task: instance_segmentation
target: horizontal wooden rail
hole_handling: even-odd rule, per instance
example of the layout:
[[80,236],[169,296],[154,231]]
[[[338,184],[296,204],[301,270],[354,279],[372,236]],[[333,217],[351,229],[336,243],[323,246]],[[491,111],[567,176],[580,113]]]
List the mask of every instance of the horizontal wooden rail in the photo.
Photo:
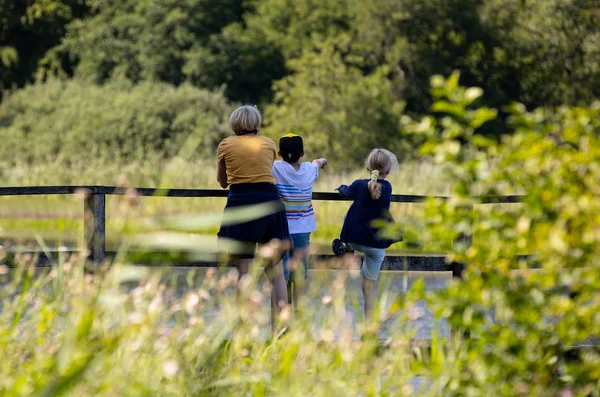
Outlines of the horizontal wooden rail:
[[[106,195],[121,195],[134,194],[139,196],[158,197],[182,197],[192,198],[196,197],[213,198],[226,198],[229,191],[221,189],[176,189],[154,188],[135,188],[131,189],[114,186],[34,186],[0,187],[0,196],[49,195],[69,195],[82,193],[84,199],[84,222],[85,238],[90,259],[97,265],[105,259],[106,253],[105,233],[106,219]],[[466,208],[472,209],[472,204],[519,203],[523,197],[515,194],[510,196],[489,196],[473,197],[473,203],[465,204]],[[391,198],[391,202],[404,203],[419,203],[431,198],[445,200],[451,198],[446,196],[399,195],[394,194]],[[313,200],[336,201],[349,201],[353,199],[340,197],[337,192],[313,192]],[[470,244],[472,236],[468,234],[460,236],[456,243]],[[454,276],[461,276],[463,268],[461,264],[453,264],[453,272]]]
[[[43,195],[67,195],[80,193],[85,194],[124,195],[128,194],[130,190],[126,188],[114,186],[83,186],[30,186],[8,187],[0,187],[0,196]],[[227,197],[229,191],[222,189],[176,189],[154,188],[132,188],[138,196],[171,197],[210,197],[214,198]],[[507,196],[487,196],[473,197],[475,203],[485,204],[502,203],[516,203],[520,202],[523,196],[519,195],[511,195]],[[443,196],[405,195],[393,194],[391,198],[391,202],[415,203],[422,202],[430,198],[441,199],[448,199],[451,197]],[[338,201],[351,201],[352,199],[340,197],[338,193],[332,192],[313,192],[313,200]]]

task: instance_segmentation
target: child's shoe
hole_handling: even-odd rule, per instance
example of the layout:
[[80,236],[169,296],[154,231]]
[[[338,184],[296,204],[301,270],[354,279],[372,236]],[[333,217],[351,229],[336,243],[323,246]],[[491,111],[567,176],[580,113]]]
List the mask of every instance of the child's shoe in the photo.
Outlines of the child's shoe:
[[337,238],[333,240],[332,245],[332,250],[335,256],[342,256],[346,253],[347,249],[346,245],[338,238]]

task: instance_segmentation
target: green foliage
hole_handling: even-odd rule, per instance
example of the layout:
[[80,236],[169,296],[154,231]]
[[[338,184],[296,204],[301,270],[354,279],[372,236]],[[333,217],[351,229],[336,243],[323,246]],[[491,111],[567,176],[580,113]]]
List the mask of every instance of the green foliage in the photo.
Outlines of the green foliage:
[[[436,74],[448,75],[456,68],[464,73],[466,79],[485,88],[496,78],[496,71],[489,61],[489,53],[495,44],[492,40],[486,26],[481,21],[479,14],[482,1],[477,0],[405,0],[395,3],[393,10],[385,10],[379,18],[384,23],[390,23],[388,35],[392,37],[402,37],[407,42],[396,57],[394,66],[401,70],[406,80],[404,94],[408,111],[423,113],[427,112],[430,102],[428,91],[429,76]],[[501,84],[499,93],[492,89],[488,94],[494,95],[487,100],[496,103],[498,96],[502,97],[503,86]]]
[[598,83],[600,75],[600,8],[596,0],[572,0],[514,1],[489,0],[481,10],[481,18],[498,45],[493,50],[493,57],[497,67],[505,71],[501,84],[509,84],[511,79],[519,84],[507,92],[506,98],[522,102],[528,106],[539,106],[544,105],[559,106],[563,104],[584,105],[600,97],[600,87]]
[[[598,96],[600,87],[596,83],[598,41],[593,39],[598,24],[597,15],[591,5],[580,9],[578,3],[545,2],[543,7],[546,23],[537,23],[537,2],[527,2],[527,7],[512,1],[500,14],[507,19],[493,17],[504,2],[417,0],[361,2],[325,1],[317,6],[310,1],[295,2],[293,7],[283,0],[273,0],[260,3],[255,14],[246,18],[249,26],[258,26],[284,55],[290,75],[275,83],[275,102],[267,110],[267,122],[272,123],[270,131],[280,133],[288,129],[297,129],[315,143],[310,146],[331,157],[341,152],[338,148],[350,148],[353,163],[359,164],[366,150],[363,146],[384,146],[410,153],[408,145],[393,138],[400,127],[398,117],[405,102],[407,112],[420,114],[427,112],[431,102],[427,90],[429,78],[432,74],[448,74],[458,68],[467,83],[483,87],[484,92],[477,102],[499,107],[515,99],[533,105],[587,101]],[[507,131],[504,112],[490,124],[487,116],[480,112],[477,130],[479,135],[499,134]],[[518,25],[535,25],[547,42],[537,37],[522,38]],[[576,63],[582,66],[577,73],[565,74],[560,67]],[[528,62],[539,63],[541,68],[531,68]],[[551,55],[554,51],[562,53],[558,59]],[[555,38],[559,33],[564,40]]]
[[283,134],[291,132],[299,134],[305,138],[305,151],[309,157],[327,156],[336,168],[349,168],[361,163],[372,148],[386,145],[391,150],[396,150],[402,147],[394,138],[397,134],[397,127],[404,103],[396,99],[395,87],[386,77],[385,67],[365,77],[358,68],[345,65],[340,56],[331,45],[324,45],[319,53],[307,52],[304,56],[289,64],[297,72],[278,82],[275,86],[278,92],[275,98],[275,104],[265,110],[268,127],[264,132],[276,141]]
[[31,81],[38,67],[38,61],[47,51],[58,43],[65,33],[65,26],[74,18],[84,15],[88,8],[83,0],[0,0],[0,93],[4,90],[23,85]]
[[224,85],[227,97],[246,103],[267,103],[273,98],[272,82],[279,79],[285,75],[284,59],[280,52],[267,38],[263,31],[254,27],[244,28],[240,22],[226,26],[219,34],[211,35],[206,44],[195,43],[185,55],[186,61],[183,67],[183,71],[190,82],[198,86],[212,88],[218,88]]
[[[600,214],[600,102],[586,107],[541,108],[531,111],[516,103],[504,110],[510,114],[511,131],[498,140],[483,139],[477,131],[498,115],[494,108],[477,108],[476,101],[485,93],[479,88],[460,87],[458,72],[445,79],[437,75],[431,79],[434,114],[415,120],[403,116],[404,130],[420,137],[422,153],[445,167],[454,186],[450,200],[428,200],[413,215],[400,218],[407,237],[418,236],[426,247],[438,242],[456,241],[460,235],[473,235],[472,244],[461,242],[446,246],[451,259],[466,264],[464,279],[451,281],[445,289],[428,290],[421,279],[393,297],[382,274],[377,318],[385,323],[389,338],[383,347],[371,339],[355,340],[348,321],[353,282],[346,271],[324,272],[311,279],[312,304],[294,316],[285,310],[281,320],[292,327],[284,337],[266,341],[260,331],[269,328],[268,291],[259,282],[257,267],[242,283],[242,298],[236,302],[232,289],[238,275],[210,271],[200,280],[191,272],[177,280],[123,265],[120,255],[112,268],[101,268],[93,275],[84,275],[81,257],[59,258],[50,274],[33,278],[27,266],[33,258],[12,257],[23,265],[12,270],[0,265],[1,323],[6,325],[0,334],[0,394],[10,396],[37,394],[150,395],[384,395],[512,396],[551,395],[597,396],[600,392],[600,353],[597,345],[600,332]],[[152,222],[155,230],[125,242],[145,248],[182,249],[201,255],[216,251],[205,235],[189,235],[191,229],[202,233],[220,221],[219,216],[197,218],[186,216]],[[424,304],[453,330],[450,337],[443,339],[433,331],[427,350],[407,343],[414,335],[413,320],[419,317]],[[522,203],[505,206],[485,203],[482,197],[522,193]],[[415,376],[429,384],[417,391],[414,387]],[[122,198],[123,206],[135,199],[134,195]],[[262,257],[255,264],[264,265]]]
[[304,0],[297,1],[281,0],[270,0],[257,2],[255,12],[246,17],[247,25],[263,30],[268,40],[281,50],[286,60],[300,57],[303,53],[321,45],[325,42],[333,39],[339,42],[340,37],[352,31],[351,25],[358,13],[361,2],[355,1],[328,0],[324,1]]
[[[289,129],[299,129],[325,157],[336,158],[341,141],[353,148],[352,166],[359,164],[365,151],[364,144],[394,148],[401,155],[413,154],[406,139],[395,139],[400,128],[399,114],[424,115],[432,106],[427,87],[432,74],[448,75],[454,70],[460,70],[465,84],[484,88],[477,105],[499,108],[515,100],[529,107],[585,104],[600,96],[600,9],[594,0],[403,0],[341,1],[285,0],[245,1],[185,0],[181,1],[107,0],[31,0],[26,2],[2,1],[0,9],[5,15],[0,33],[0,60],[5,67],[0,70],[3,88],[20,87],[35,77],[42,80],[54,75],[66,79],[73,75],[101,85],[112,78],[127,79],[133,82],[159,81],[177,85],[188,83],[211,90],[221,89],[230,100],[262,105],[273,136]],[[511,130],[506,121],[510,115],[501,110],[496,118],[477,129],[477,135],[498,136]],[[336,79],[325,84],[317,82],[325,76]]]
[[338,168],[349,168],[362,163],[370,148],[385,146],[393,150],[408,150],[396,139],[400,116],[404,108],[403,93],[404,76],[395,63],[405,44],[403,37],[394,35],[392,20],[386,21],[384,15],[393,15],[392,5],[385,2],[364,3],[359,1],[343,2],[333,0],[324,2],[298,1],[291,8],[288,1],[263,1],[257,6],[256,13],[245,18],[249,26],[263,31],[266,36],[285,57],[289,75],[274,83],[275,96],[274,103],[266,108],[266,132],[274,138],[292,130],[306,138],[308,156],[326,156],[339,164]]
[[16,92],[6,98],[0,106],[0,133],[4,143],[0,152],[1,161],[7,164],[58,163],[62,166],[109,163],[122,164],[127,162],[175,157],[182,150],[193,151],[198,148],[197,153],[205,157],[212,156],[219,141],[230,133],[227,121],[232,109],[221,92],[209,92],[186,85],[176,88],[167,84],[146,82],[136,85],[126,81],[112,81],[102,86],[97,86],[81,80],[73,80],[66,82],[52,80],[45,83],[38,83]]
[[[600,335],[600,311],[599,232],[600,196],[597,183],[600,178],[600,102],[587,107],[540,108],[529,113],[521,103],[508,107],[512,130],[498,142],[473,134],[481,120],[493,118],[495,111],[484,108],[469,110],[468,106],[481,90],[458,87],[458,73],[446,80],[438,76],[432,79],[433,108],[440,114],[417,121],[404,120],[408,129],[424,138],[422,152],[447,165],[456,182],[453,200],[428,202],[421,219],[421,230],[411,231],[428,241],[455,240],[465,234],[473,236],[472,245],[460,243],[446,249],[453,251],[450,259],[467,264],[464,279],[435,294],[423,294],[440,317],[446,318],[455,331],[468,331],[471,336],[464,339],[452,365],[439,374],[449,378],[445,387],[450,395],[554,395],[568,392],[574,395],[597,395],[600,389],[598,382],[600,356],[597,350],[589,349],[580,353],[577,360],[565,360],[566,354],[578,344],[592,341]],[[523,194],[522,205],[492,206],[472,197],[471,186],[476,186],[478,195],[492,197],[501,194]],[[533,254],[519,260],[521,254]]]
[[76,74],[97,82],[102,82],[112,77],[127,78],[135,82],[142,80],[158,80],[178,84],[182,83],[186,77],[183,70],[190,50],[196,46],[206,44],[212,34],[218,33],[224,26],[239,20],[244,9],[240,0],[217,1],[213,0],[171,0],[158,2],[141,0],[116,0],[102,1],[92,1],[92,15],[86,18],[73,21],[67,28],[67,34],[61,44],[48,57],[66,53],[77,63]]

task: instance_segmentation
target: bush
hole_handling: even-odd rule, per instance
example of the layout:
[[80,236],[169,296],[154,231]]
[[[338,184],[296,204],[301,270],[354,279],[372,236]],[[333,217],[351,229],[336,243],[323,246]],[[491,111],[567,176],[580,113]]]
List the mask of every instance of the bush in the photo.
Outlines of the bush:
[[[460,335],[468,333],[447,366],[430,366],[431,374],[449,379],[444,387],[450,395],[560,395],[597,396],[600,392],[600,356],[597,345],[600,332],[600,230],[598,226],[600,165],[600,102],[587,107],[537,109],[529,113],[522,104],[513,104],[505,110],[510,114],[511,131],[500,142],[474,134],[481,124],[496,117],[497,111],[488,108],[473,109],[471,105],[482,93],[481,89],[458,87],[458,73],[446,80],[439,76],[432,78],[435,116],[416,121],[404,118],[406,129],[425,138],[420,153],[431,155],[440,163],[446,164],[456,182],[452,199],[444,201],[430,200],[420,218],[421,227],[411,231],[429,241],[460,241],[461,236],[472,235],[472,244],[458,243],[446,249],[452,252],[450,259],[467,265],[464,279],[451,284],[447,290],[422,295],[441,318],[447,318],[451,327]],[[473,197],[474,186],[480,196],[522,194],[521,204],[494,205]],[[581,348],[582,344],[595,344],[595,348]]]
[[73,80],[66,82],[53,80],[45,83],[39,83],[17,91],[6,97],[0,106],[0,135],[3,139],[0,157],[6,164],[59,162],[65,165],[84,165],[92,160],[108,163],[120,163],[176,156],[188,141],[190,152],[197,148],[198,155],[213,156],[218,142],[230,133],[227,121],[232,108],[221,92],[211,92],[186,85],[175,87],[165,83],[147,82],[136,85],[126,81],[112,81],[100,87],[82,80]]

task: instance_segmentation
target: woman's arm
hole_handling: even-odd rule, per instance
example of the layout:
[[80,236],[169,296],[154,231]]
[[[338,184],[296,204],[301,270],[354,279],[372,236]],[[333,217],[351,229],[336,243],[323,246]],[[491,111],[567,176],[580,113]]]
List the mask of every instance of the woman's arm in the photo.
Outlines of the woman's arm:
[[222,188],[224,189],[228,187],[229,185],[227,181],[226,165],[224,159],[222,159],[218,161],[217,166],[217,180]]

